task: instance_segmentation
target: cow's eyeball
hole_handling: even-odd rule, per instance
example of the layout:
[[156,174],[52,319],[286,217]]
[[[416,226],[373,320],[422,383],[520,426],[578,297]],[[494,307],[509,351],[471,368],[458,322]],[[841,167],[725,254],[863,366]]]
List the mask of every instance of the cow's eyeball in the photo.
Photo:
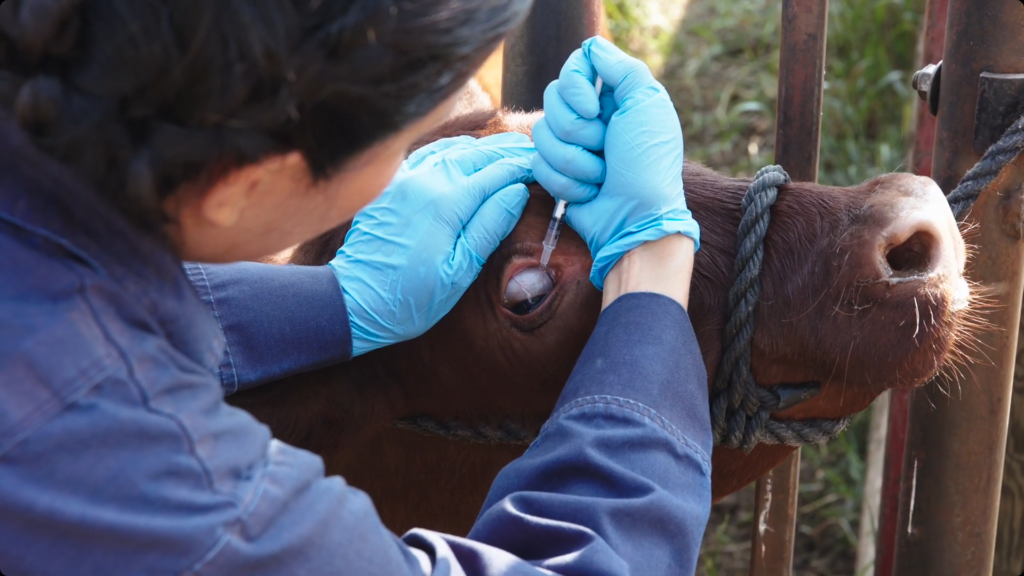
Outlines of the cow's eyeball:
[[529,314],[539,307],[545,298],[553,289],[554,283],[550,275],[539,267],[532,267],[520,271],[510,278],[506,286],[504,296],[504,306],[514,314],[522,316]]

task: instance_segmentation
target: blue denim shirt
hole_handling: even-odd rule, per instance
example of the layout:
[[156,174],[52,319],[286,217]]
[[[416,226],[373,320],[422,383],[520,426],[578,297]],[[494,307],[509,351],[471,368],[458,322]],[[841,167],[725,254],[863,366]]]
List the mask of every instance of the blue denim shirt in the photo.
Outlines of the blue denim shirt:
[[242,265],[182,267],[163,245],[142,235],[56,165],[38,155],[6,120],[0,123],[0,571],[6,574],[542,574],[692,574],[710,503],[710,427],[705,372],[685,310],[669,299],[651,294],[626,295],[605,310],[549,421],[528,451],[499,474],[471,534],[463,538],[417,529],[398,538],[381,524],[367,495],[338,477],[325,477],[321,458],[274,440],[265,426],[222,401],[225,390],[346,358],[347,318],[338,288],[328,270]]

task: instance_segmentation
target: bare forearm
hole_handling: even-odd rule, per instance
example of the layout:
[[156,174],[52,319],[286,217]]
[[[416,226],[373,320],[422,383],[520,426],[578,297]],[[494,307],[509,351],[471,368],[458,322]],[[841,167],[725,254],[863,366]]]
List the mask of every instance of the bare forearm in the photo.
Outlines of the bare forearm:
[[692,239],[680,234],[672,234],[661,239],[643,244],[624,255],[608,274],[605,280],[602,309],[606,308],[620,296],[632,292],[652,292],[667,296],[677,301],[685,308],[687,306],[694,261],[694,243]]

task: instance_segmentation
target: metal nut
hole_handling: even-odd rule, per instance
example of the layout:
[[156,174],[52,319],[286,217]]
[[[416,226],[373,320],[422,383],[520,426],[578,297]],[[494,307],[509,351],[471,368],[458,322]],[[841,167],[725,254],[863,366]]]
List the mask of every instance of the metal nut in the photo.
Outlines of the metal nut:
[[927,100],[929,90],[937,68],[937,64],[929,64],[920,70],[914,73],[911,82],[913,89],[917,91],[921,100]]
[[938,106],[942,60],[935,64],[929,64],[920,70],[914,73],[911,82],[912,87],[918,94],[920,99],[928,103],[929,110],[933,116],[938,114]]

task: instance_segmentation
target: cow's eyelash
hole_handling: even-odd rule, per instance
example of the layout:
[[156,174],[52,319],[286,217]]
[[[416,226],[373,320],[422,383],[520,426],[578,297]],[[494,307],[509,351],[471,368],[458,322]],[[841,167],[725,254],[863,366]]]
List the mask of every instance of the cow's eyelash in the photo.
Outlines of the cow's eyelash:
[[508,252],[511,258],[519,257],[528,258],[537,257],[538,253],[538,247],[534,244],[520,242],[520,243],[513,244],[508,247]]
[[513,254],[508,259],[504,266],[501,276],[503,280],[503,284],[508,281],[508,271],[515,265],[523,261],[536,259],[532,255],[526,254]]
[[503,283],[507,280],[507,273],[511,267],[525,260],[535,260],[539,262],[539,258],[538,251],[534,245],[523,243],[518,243],[508,247],[506,250],[507,257],[500,277]]

